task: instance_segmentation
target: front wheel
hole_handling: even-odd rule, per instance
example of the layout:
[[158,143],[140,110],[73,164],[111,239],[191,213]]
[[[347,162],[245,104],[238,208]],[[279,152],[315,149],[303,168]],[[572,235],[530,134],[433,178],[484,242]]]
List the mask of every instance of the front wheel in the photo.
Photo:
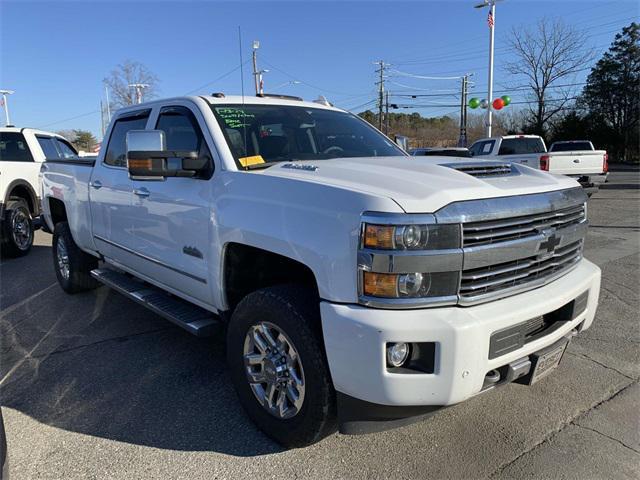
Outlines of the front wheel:
[[295,286],[278,286],[259,290],[248,295],[240,303],[232,316],[227,335],[227,353],[231,376],[241,402],[250,417],[266,434],[287,448],[300,447],[317,442],[335,430],[335,396],[323,350],[320,327],[318,298],[308,290]]

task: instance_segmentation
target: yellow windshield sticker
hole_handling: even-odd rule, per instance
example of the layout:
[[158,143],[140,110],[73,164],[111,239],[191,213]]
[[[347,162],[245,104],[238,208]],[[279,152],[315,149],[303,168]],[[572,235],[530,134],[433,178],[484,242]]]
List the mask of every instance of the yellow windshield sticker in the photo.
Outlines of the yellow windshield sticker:
[[249,167],[247,166],[258,164],[265,163],[265,161],[261,155],[258,155],[254,156],[238,158],[240,163],[243,167]]

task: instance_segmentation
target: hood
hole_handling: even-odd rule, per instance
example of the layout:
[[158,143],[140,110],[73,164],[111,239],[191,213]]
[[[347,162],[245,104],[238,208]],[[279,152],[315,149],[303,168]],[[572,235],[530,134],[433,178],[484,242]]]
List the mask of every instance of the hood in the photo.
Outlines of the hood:
[[[554,175],[517,164],[456,157],[375,157],[339,158],[328,160],[285,162],[260,171],[259,174],[325,184],[393,199],[406,213],[432,213],[453,202],[468,200],[530,194],[576,187],[578,182],[567,177]],[[475,166],[483,166],[510,165],[511,174],[478,176],[465,172],[470,166],[472,174]]]

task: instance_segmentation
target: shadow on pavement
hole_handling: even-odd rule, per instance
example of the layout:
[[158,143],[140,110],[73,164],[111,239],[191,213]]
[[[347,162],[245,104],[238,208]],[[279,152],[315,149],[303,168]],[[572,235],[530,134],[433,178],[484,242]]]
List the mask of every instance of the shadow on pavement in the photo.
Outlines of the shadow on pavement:
[[[13,408],[49,426],[102,438],[163,449],[193,451],[212,451],[239,456],[261,455],[282,451],[280,447],[258,431],[241,409],[227,374],[223,333],[212,339],[200,339],[190,335],[143,308],[105,288],[72,296],[64,294],[57,285],[45,288],[56,280],[50,263],[50,247],[35,247],[29,256],[5,261],[1,263],[3,311],[0,315],[0,397],[3,406]],[[36,298],[22,306],[21,300],[39,292]]]

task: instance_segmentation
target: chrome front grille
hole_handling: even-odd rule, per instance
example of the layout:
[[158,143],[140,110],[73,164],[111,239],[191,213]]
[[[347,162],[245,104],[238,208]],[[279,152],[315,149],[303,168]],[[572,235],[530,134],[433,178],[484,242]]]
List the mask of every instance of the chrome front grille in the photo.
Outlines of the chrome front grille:
[[467,247],[490,244],[529,237],[534,237],[544,230],[553,228],[559,230],[585,221],[585,206],[581,204],[576,206],[554,211],[502,219],[467,223],[463,224],[463,246]]
[[459,293],[461,303],[479,302],[489,297],[504,296],[524,286],[533,287],[545,284],[564,273],[574,265],[578,263],[582,257],[583,240],[581,239],[556,249],[550,253],[543,253],[512,261],[475,269],[463,270]]

